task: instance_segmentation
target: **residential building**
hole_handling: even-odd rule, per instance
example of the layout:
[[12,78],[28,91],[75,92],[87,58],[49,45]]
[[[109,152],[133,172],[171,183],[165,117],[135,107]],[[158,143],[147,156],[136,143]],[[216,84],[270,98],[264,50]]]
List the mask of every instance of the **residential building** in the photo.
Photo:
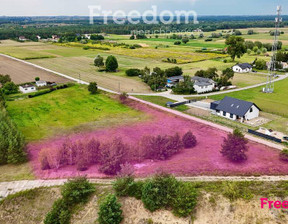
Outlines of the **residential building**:
[[47,82],[45,81],[39,80],[41,81],[36,81],[36,86],[39,87],[47,86]]
[[194,82],[194,87],[195,91],[199,94],[200,93],[210,92],[213,91],[216,86],[216,82],[211,79],[195,76],[190,79]]
[[260,108],[255,104],[254,103],[226,96],[225,98],[219,101],[212,102],[210,108],[214,113],[222,117],[224,117],[233,120],[239,120],[242,122],[253,119],[259,117]]
[[38,91],[37,90],[35,86],[30,84],[24,84],[26,85],[19,86],[19,88],[20,92],[25,93],[23,94],[34,92]]
[[232,68],[234,72],[239,73],[245,73],[252,72],[252,65],[248,63],[241,63],[243,64],[238,64],[233,66]]

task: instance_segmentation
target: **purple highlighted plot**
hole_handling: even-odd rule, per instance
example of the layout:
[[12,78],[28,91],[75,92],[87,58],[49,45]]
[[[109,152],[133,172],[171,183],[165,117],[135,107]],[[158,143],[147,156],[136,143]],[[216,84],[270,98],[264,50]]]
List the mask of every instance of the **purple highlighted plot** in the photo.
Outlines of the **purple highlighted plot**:
[[[161,169],[161,170],[181,176],[197,175],[279,175],[288,173],[288,164],[283,161],[279,160],[279,150],[257,143],[250,141],[248,143],[247,161],[239,163],[234,163],[223,157],[220,151],[225,137],[227,137],[227,133],[223,131],[201,123],[185,119],[172,114],[155,109],[148,106],[131,100],[128,103],[130,107],[144,112],[151,118],[147,121],[114,128],[109,128],[76,134],[61,138],[48,140],[38,143],[31,143],[29,146],[29,153],[34,171],[37,177],[45,179],[54,178],[65,178],[86,175],[90,178],[99,178],[110,177],[119,171],[122,164],[127,162],[131,164],[134,168],[136,176],[140,177],[150,175]],[[194,141],[193,135],[197,142],[197,145]],[[186,134],[190,131],[194,134]]]

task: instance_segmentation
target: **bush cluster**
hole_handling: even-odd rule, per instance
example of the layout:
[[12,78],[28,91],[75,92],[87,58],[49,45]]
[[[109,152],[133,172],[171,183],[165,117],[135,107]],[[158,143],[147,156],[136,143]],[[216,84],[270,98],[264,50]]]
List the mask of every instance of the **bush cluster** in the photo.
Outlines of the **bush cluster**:
[[119,178],[114,182],[113,186],[115,191],[118,196],[125,196],[136,197],[137,199],[141,199],[145,206],[149,211],[153,212],[160,209],[167,209],[172,208],[173,213],[177,216],[182,217],[186,217],[191,214],[195,207],[197,203],[197,192],[195,187],[190,183],[184,183],[179,181],[174,177],[167,174],[161,173],[154,176],[153,178],[145,180],[144,182],[135,181],[133,177],[129,176],[130,177]]
[[109,175],[115,175],[124,168],[121,165],[132,161],[148,159],[165,160],[178,153],[184,148],[193,148],[198,143],[195,137],[191,132],[187,132],[182,139],[178,133],[173,136],[164,135],[152,136],[145,136],[139,141],[138,146],[132,148],[132,147],[124,143],[121,138],[115,138],[109,142],[101,143],[94,139],[89,140],[85,143],[80,141],[76,142],[72,142],[68,139],[60,148],[43,148],[39,154],[39,161],[42,169],[58,169],[63,166],[70,165],[76,165],[78,171],[85,171],[92,165],[99,164],[99,171]]
[[73,180],[70,180],[66,183],[64,185],[61,190],[61,192],[62,198],[55,201],[51,210],[46,216],[44,222],[44,224],[68,224],[70,223],[71,213],[74,206],[80,203],[86,203],[91,194],[95,192],[95,188],[91,182],[90,184],[86,178],[81,177]]
[[64,89],[70,87],[66,84],[62,85],[61,85],[54,87],[50,87],[49,89],[45,89],[40,91],[34,92],[36,93],[30,94],[28,96],[28,98],[32,98],[43,95],[47,94],[60,89]]

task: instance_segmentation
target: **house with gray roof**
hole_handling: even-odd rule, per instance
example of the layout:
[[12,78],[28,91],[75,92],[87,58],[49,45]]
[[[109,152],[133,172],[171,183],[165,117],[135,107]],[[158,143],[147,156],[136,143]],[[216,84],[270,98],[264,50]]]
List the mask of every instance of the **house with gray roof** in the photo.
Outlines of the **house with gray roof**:
[[253,119],[259,117],[260,108],[255,104],[254,103],[226,96],[225,98],[219,101],[215,101],[211,103],[210,108],[214,113],[222,117],[224,117],[233,120],[239,120],[242,122]]
[[194,87],[195,91],[199,94],[200,93],[210,92],[213,91],[216,86],[216,82],[211,79],[207,78],[200,77],[196,76],[195,76],[190,79],[194,82]]
[[253,68],[251,64],[247,63],[243,63],[241,64],[237,64],[232,67],[232,70],[237,73],[245,73],[252,72],[252,68]]

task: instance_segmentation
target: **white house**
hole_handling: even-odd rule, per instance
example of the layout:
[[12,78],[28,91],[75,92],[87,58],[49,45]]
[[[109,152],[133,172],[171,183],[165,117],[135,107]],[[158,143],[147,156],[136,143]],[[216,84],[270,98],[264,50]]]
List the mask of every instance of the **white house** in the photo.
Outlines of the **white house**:
[[200,93],[210,92],[213,91],[216,86],[216,82],[215,82],[211,79],[195,76],[190,79],[193,81],[194,81],[194,87],[195,91],[199,94]]
[[247,73],[252,71],[252,65],[251,65],[248,63],[241,63],[243,64],[238,64],[233,66],[232,68],[234,72],[239,73]]
[[226,96],[223,100],[219,101],[212,102],[210,108],[214,113],[222,117],[224,117],[233,120],[239,120],[242,122],[253,119],[259,117],[260,108],[255,104],[251,102],[241,100],[234,98],[228,97]]
[[19,36],[18,40],[19,38],[19,41],[24,41],[28,40],[24,37],[26,36]]
[[28,93],[35,92],[37,91],[36,87],[33,85],[25,84],[27,85],[20,86],[19,88],[20,92],[24,93],[24,94]]
[[47,86],[47,82],[45,81],[44,81],[38,80],[40,81],[36,81],[36,86],[39,87]]

